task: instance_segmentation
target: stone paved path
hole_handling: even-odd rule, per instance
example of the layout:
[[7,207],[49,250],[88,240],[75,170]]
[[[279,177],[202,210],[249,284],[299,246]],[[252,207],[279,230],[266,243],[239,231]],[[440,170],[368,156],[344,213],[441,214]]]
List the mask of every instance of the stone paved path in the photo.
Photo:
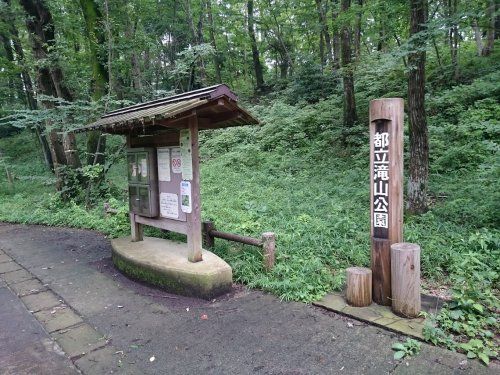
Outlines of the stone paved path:
[[236,286],[234,292],[220,299],[208,302],[171,295],[127,279],[115,270],[111,262],[109,240],[96,232],[68,229],[0,224],[0,374],[62,374],[80,371],[86,374],[332,374],[479,374],[498,373],[498,367],[487,368],[475,361],[467,361],[465,356],[423,344],[421,355],[406,361],[393,361],[391,344],[405,337],[304,304],[281,302],[273,296]]

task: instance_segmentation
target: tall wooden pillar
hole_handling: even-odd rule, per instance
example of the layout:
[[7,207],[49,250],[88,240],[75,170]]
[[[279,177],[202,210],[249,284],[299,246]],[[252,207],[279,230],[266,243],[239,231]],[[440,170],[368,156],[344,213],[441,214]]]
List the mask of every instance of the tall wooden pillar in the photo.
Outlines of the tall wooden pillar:
[[192,177],[191,186],[192,212],[186,214],[187,218],[187,231],[188,257],[189,261],[194,262],[202,261],[202,235],[201,212],[200,187],[199,153],[198,134],[198,119],[196,114],[193,116],[189,117],[189,130],[191,146],[192,164]]
[[371,205],[370,209],[371,215],[371,259],[373,294],[373,301],[381,305],[391,305],[391,270],[390,245],[403,241],[403,140],[404,118],[404,100],[399,98],[372,100],[370,104],[370,161]]

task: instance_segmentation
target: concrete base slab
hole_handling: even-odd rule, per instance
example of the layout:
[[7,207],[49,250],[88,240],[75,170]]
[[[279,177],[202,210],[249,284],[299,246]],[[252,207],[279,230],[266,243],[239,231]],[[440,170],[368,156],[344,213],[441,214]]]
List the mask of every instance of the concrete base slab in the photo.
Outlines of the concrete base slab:
[[[346,304],[344,296],[340,293],[332,293],[327,295],[321,300],[313,303],[314,305],[349,316],[353,318],[367,322],[380,327],[420,339],[423,339],[424,318],[407,319],[394,314],[389,306],[383,306],[372,303],[372,305],[365,307],[353,307]],[[442,301],[433,296],[422,295],[422,310],[428,312],[437,312],[442,305]]]
[[189,296],[210,299],[230,291],[232,286],[232,269],[226,262],[211,252],[204,250],[202,252],[203,261],[195,263],[189,262],[187,244],[168,240],[149,237],[144,237],[144,241],[132,242],[129,236],[112,240],[111,244],[113,249],[112,253],[113,261],[116,267],[129,276],[153,284],[173,293]]

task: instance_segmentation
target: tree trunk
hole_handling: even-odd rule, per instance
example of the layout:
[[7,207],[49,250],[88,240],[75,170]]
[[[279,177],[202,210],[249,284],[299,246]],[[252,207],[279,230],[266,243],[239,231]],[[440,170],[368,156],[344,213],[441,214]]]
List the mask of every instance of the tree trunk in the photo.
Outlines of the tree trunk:
[[480,27],[479,27],[477,19],[474,19],[473,22],[472,27],[473,27],[476,44],[477,56],[481,56],[483,48],[482,39]]
[[65,153],[65,157],[67,165],[70,165],[76,167],[81,167],[81,163],[79,157],[77,147],[75,134],[72,132],[65,132],[62,137],[63,147]]
[[[342,69],[343,85],[344,97],[344,113],[343,122],[345,128],[351,128],[356,123],[357,119],[354,86],[354,79],[352,62],[351,39],[351,33],[349,25],[344,24],[342,28],[342,40],[341,47]],[[350,5],[350,0],[341,0],[341,12],[348,12]]]
[[90,66],[91,64],[92,73],[91,90],[93,99],[98,100],[106,94],[107,90],[106,86],[109,78],[105,63],[106,65],[106,57],[100,51],[100,47],[105,45],[106,41],[104,33],[105,29],[104,27],[105,23],[101,12],[95,0],[79,0],[85,21],[86,31],[89,44]]
[[[204,60],[202,56],[199,56],[198,61],[198,65],[200,80],[199,86],[197,86],[197,88],[206,86],[206,70]],[[204,14],[203,10],[200,14],[200,15],[197,27],[197,44],[199,45],[203,43],[204,43],[203,32],[203,20]]]
[[458,53],[458,48],[459,34],[457,21],[455,18],[457,15],[457,0],[448,0],[448,16],[452,21],[449,30],[449,41],[450,53],[453,70],[453,79],[458,80],[459,76]]
[[357,0],[358,9],[356,13],[356,21],[355,25],[354,39],[355,53],[356,59],[359,59],[361,51],[361,36],[362,16],[362,12],[363,0]]
[[495,14],[497,6],[496,5],[496,0],[489,0],[488,9],[487,7],[486,13],[489,18],[490,23],[486,33],[486,42],[483,48],[482,52],[482,56],[488,56],[492,53],[494,46],[495,34],[495,30],[496,18]]
[[[340,59],[341,55],[341,40],[339,32],[335,29],[333,32],[332,44],[333,54],[333,66],[334,70],[338,70],[341,65]],[[332,0],[332,21],[336,25],[339,13],[337,8],[338,6],[338,0]]]
[[[6,5],[5,14],[5,22],[9,25],[9,31],[13,47],[16,55],[16,59],[21,71],[21,77],[28,107],[31,110],[37,110],[37,103],[35,97],[32,79],[28,69],[25,63],[25,57],[19,36],[19,33],[16,27],[15,18],[10,8],[11,4],[11,0],[3,0]],[[48,169],[53,170],[52,158],[47,138],[43,133],[43,128],[39,125],[35,125],[33,129],[40,145],[45,163]]]
[[[320,24],[321,28],[320,34],[320,52],[322,60],[321,60],[324,65],[325,55],[322,50],[324,45],[326,48],[326,57],[328,57],[330,64],[333,64],[333,57],[331,37],[329,32],[326,15],[327,11],[326,6],[328,4],[324,4],[322,0],[315,0]],[[322,43],[324,39],[324,44]]]
[[[423,38],[414,38],[415,42],[411,47],[412,52],[408,56],[409,73],[408,88],[408,101],[410,152],[410,159],[408,189],[408,208],[411,213],[422,213],[426,211],[428,207],[427,198],[428,174],[429,153],[428,136],[425,108],[425,64],[426,56],[425,49],[421,48],[426,44]],[[410,37],[425,30],[426,14],[426,7],[425,0],[410,0]]]
[[257,45],[254,27],[254,0],[247,0],[247,21],[248,33],[250,40],[252,52],[252,56],[255,75],[256,81],[256,88],[259,93],[265,91],[263,73],[263,68],[260,59],[259,51]]
[[[67,101],[72,101],[72,96],[69,90],[64,83],[62,70],[59,65],[57,57],[51,56],[49,51],[56,50],[55,39],[55,30],[51,12],[43,0],[19,0],[20,4],[27,14],[26,25],[32,45],[33,54],[36,60],[43,60],[52,61],[50,66],[37,65],[37,79],[38,91],[42,94],[48,96],[61,98]],[[65,152],[71,150],[65,150],[61,138],[58,134],[58,129],[52,127],[49,132],[48,143],[50,149],[54,172],[56,176],[56,189],[60,190],[64,183],[64,176],[60,167],[66,165],[75,168],[80,167],[79,163],[73,164],[68,164],[66,159]],[[47,100],[41,101],[45,108],[52,108],[55,106],[54,102]],[[74,158],[69,161],[74,162],[78,160]],[[46,126],[50,127],[50,123]]]
[[221,70],[221,64],[219,52],[217,49],[215,34],[215,30],[213,18],[212,6],[211,4],[212,0],[206,0],[206,5],[208,20],[210,40],[215,51],[213,59],[216,80],[218,83],[222,83]]
[[[24,96],[22,91],[22,87],[15,87],[19,86],[20,82],[16,82],[15,75],[11,74],[8,74],[8,85],[7,96],[11,102],[16,102],[15,92],[17,91],[20,96],[21,100]],[[2,43],[8,61],[13,65],[15,64],[11,41],[9,37],[0,34],[0,40]]]
[[322,69],[326,62],[325,52],[324,50],[325,48],[324,35],[323,31],[320,31],[319,46],[319,51],[321,67],[322,67]]
[[[106,41],[104,24],[105,22],[99,7],[95,0],[79,0],[85,21],[87,35],[90,48],[90,64],[92,68],[91,97],[96,101],[102,98],[107,93],[107,84],[109,80],[108,71],[106,67],[106,59],[110,57],[100,53],[100,47],[105,45]],[[100,131],[92,131],[87,134],[87,165],[93,165],[95,161],[99,164],[105,165],[105,144],[104,140],[99,141],[102,135]]]

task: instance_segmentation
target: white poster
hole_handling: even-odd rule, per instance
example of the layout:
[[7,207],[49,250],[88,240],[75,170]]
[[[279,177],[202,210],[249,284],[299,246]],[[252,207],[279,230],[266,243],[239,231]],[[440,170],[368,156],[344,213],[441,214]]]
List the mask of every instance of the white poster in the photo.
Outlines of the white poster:
[[172,218],[177,219],[179,218],[178,203],[178,195],[171,193],[160,193],[160,216],[167,218]]
[[158,180],[160,181],[167,182],[171,181],[170,170],[170,149],[168,148],[159,148],[157,149],[158,171]]
[[171,148],[171,162],[172,172],[175,173],[181,173],[181,151],[179,147],[173,147],[175,148]]
[[182,181],[180,185],[181,197],[181,210],[186,213],[191,213],[192,211],[192,204],[191,187],[191,183],[188,181]]
[[181,160],[182,180],[193,180],[192,161],[192,155],[191,144],[190,133],[189,129],[184,129],[180,131],[180,140]]
[[142,158],[140,164],[140,173],[141,177],[145,177],[144,178],[148,176],[148,163],[146,158]]

